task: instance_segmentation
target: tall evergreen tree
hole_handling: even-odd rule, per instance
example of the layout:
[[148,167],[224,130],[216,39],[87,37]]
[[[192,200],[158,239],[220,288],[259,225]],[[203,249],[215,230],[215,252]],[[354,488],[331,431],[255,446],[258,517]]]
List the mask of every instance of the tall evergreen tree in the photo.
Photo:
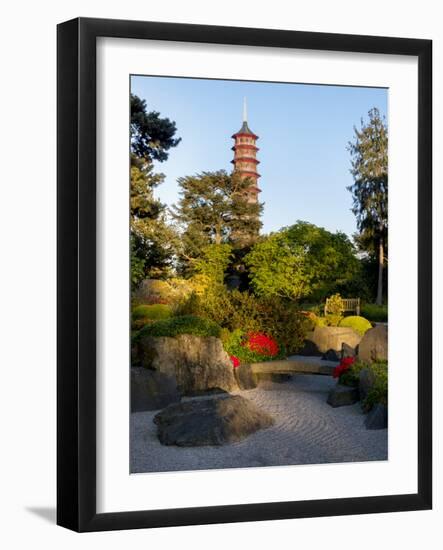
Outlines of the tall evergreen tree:
[[182,228],[183,255],[188,259],[199,257],[204,247],[212,243],[216,244],[229,243],[240,248],[257,236],[261,226],[260,217],[263,208],[262,204],[249,202],[247,196],[252,182],[248,179],[243,179],[236,173],[229,175],[224,169],[216,172],[205,172],[196,175],[179,178],[180,193],[181,197],[178,204],[173,207],[174,216]]
[[166,118],[160,118],[160,113],[155,111],[147,112],[147,106],[146,101],[131,93],[131,120],[130,124],[131,134],[131,153],[137,157],[150,161],[156,160],[162,162],[167,160],[169,148],[176,147],[180,142],[182,138],[174,138],[177,129],[175,123]]
[[382,304],[383,298],[383,272],[387,257],[388,217],[388,132],[385,120],[381,117],[378,108],[373,108],[368,112],[369,120],[366,124],[362,120],[360,129],[354,128],[354,141],[349,142],[348,149],[351,155],[351,173],[355,182],[347,188],[353,194],[353,212],[356,216],[358,229],[360,233],[357,239],[358,246],[370,255],[376,255],[378,262],[378,276],[376,304]]
[[134,285],[140,279],[143,267],[144,275],[155,276],[161,276],[169,270],[172,263],[177,241],[177,233],[167,224],[166,215],[166,206],[154,197],[154,189],[164,181],[164,175],[160,173],[155,173],[153,163],[154,159],[160,162],[167,160],[169,149],[179,143],[181,139],[174,139],[176,129],[175,124],[168,119],[162,119],[157,112],[147,112],[146,102],[131,94],[131,178],[130,201],[131,253],[131,265],[137,266],[137,277],[133,280]]

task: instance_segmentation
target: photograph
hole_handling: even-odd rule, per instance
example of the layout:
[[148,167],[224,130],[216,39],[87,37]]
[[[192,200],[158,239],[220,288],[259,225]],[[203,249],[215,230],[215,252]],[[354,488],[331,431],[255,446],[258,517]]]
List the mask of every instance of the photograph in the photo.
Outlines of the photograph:
[[128,191],[130,259],[130,412],[130,474],[238,468],[255,468],[388,461],[388,110],[389,88],[200,78],[131,74],[128,93],[129,155]]

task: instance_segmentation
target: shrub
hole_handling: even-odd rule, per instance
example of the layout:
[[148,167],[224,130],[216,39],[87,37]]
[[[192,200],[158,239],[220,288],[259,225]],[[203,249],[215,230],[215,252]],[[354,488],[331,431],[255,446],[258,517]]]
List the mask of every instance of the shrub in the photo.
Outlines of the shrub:
[[212,336],[219,337],[221,332],[220,326],[211,320],[191,315],[175,317],[154,322],[143,327],[138,334],[138,338],[146,336],[166,336],[173,337],[182,334],[187,334],[206,337]]
[[365,399],[362,403],[362,407],[365,412],[369,412],[374,405],[378,403],[387,405],[388,401],[388,370],[386,361],[381,361],[371,364],[367,364],[360,361],[355,361],[354,358],[344,358],[334,372],[333,376],[339,378],[339,383],[347,386],[358,387],[360,372],[363,369],[368,369],[374,374],[374,382]]
[[282,357],[284,353],[283,349],[279,346],[275,339],[263,333],[246,333],[238,329],[231,332],[224,330],[222,336],[224,348],[230,356],[234,367],[236,367],[240,364],[248,364],[258,362],[267,361]]
[[327,314],[324,318],[325,325],[321,325],[323,326],[338,327],[343,319],[342,315],[336,314]]
[[366,366],[374,373],[374,382],[365,400],[362,404],[364,410],[368,412],[375,405],[379,403],[383,404],[387,406],[388,402],[388,367],[386,361],[380,361]]
[[140,305],[135,307],[132,312],[132,316],[133,320],[142,319],[156,320],[165,319],[171,317],[172,313],[171,309],[168,305],[162,304],[153,304],[149,305]]
[[334,371],[333,377],[339,378],[339,383],[346,386],[358,387],[359,383],[359,377],[360,371],[366,366],[363,362],[355,361],[355,357],[346,357],[341,360],[340,364]]
[[243,333],[256,332],[262,332],[274,338],[282,348],[286,349],[288,353],[295,353],[303,344],[306,332],[310,330],[309,322],[302,314],[297,306],[292,302],[279,298],[258,298],[253,294],[236,290],[229,291],[222,285],[214,285],[201,296],[193,294],[180,304],[176,310],[176,314],[183,315],[195,315],[213,320],[219,325],[231,332],[240,329]]
[[333,295],[328,298],[327,309],[326,313],[329,314],[334,315],[332,316],[342,317],[344,312],[344,307],[342,299],[342,297],[338,293]]
[[359,316],[349,316],[342,319],[339,325],[341,327],[347,327],[351,328],[361,335],[364,335],[366,331],[373,327],[368,320],[363,317]]
[[373,322],[387,322],[388,318],[388,305],[364,304],[361,309],[361,312],[364,317]]

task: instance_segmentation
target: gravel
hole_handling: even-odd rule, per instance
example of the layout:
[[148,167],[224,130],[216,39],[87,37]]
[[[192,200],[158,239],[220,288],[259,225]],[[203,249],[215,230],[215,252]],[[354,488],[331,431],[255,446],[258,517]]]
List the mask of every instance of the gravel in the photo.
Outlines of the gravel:
[[294,375],[289,382],[281,383],[265,382],[253,390],[234,392],[247,398],[275,418],[275,423],[272,427],[259,431],[240,442],[225,445],[187,448],[161,445],[157,437],[157,428],[153,421],[157,411],[131,413],[131,473],[170,471],[182,471],[266,466],[374,461],[388,460],[387,430],[367,430],[364,425],[365,416],[361,411],[359,404],[337,408],[330,407],[326,402],[329,389],[337,383],[331,377],[310,375]]

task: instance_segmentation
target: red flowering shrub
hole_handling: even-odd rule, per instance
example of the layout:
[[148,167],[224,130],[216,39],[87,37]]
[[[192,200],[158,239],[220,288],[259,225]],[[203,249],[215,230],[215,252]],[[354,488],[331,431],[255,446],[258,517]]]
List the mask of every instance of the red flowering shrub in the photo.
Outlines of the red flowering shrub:
[[247,339],[244,345],[251,351],[267,357],[275,357],[279,352],[279,347],[276,341],[271,337],[263,333],[257,332],[251,332],[247,334]]
[[350,368],[354,363],[356,358],[352,357],[346,357],[341,360],[339,365],[334,369],[333,374],[333,378],[340,378],[341,375],[350,369]]
[[233,367],[236,368],[240,366],[240,362],[239,358],[233,355],[229,357],[231,358],[230,359],[233,364]]

